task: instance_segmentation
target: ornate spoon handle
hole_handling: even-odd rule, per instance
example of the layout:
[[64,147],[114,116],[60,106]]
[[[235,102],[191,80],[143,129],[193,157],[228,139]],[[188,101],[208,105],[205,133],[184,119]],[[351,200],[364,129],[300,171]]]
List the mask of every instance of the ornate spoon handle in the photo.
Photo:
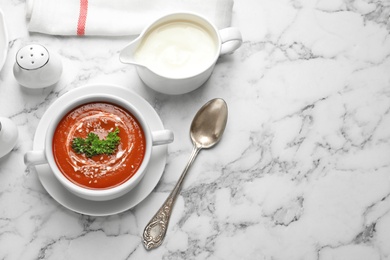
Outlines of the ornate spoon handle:
[[171,193],[160,208],[152,218],[146,226],[143,233],[143,242],[146,249],[149,250],[157,247],[161,245],[166,233],[167,229],[173,206],[180,191],[182,186],[183,181],[189,169],[201,148],[194,145],[189,161],[186,166],[174,188]]

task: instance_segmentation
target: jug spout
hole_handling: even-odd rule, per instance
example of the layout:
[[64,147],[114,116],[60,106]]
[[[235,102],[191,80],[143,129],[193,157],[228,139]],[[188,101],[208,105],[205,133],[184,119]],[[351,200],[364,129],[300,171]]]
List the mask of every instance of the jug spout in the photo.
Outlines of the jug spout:
[[135,60],[134,56],[140,41],[140,38],[138,38],[136,39],[130,43],[124,48],[122,50],[120,53],[119,58],[122,63],[130,64],[141,65]]

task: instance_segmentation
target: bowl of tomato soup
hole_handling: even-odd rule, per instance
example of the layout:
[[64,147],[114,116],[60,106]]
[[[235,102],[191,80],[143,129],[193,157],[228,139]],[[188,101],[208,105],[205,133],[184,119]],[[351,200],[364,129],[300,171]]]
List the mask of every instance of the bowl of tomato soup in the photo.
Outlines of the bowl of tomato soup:
[[34,165],[47,163],[55,176],[64,187],[79,197],[90,200],[99,201],[114,199],[119,197],[128,192],[137,185],[144,175],[150,160],[153,145],[167,144],[173,141],[173,133],[169,130],[151,131],[144,117],[138,109],[122,98],[116,96],[100,93],[83,96],[75,100],[59,111],[55,111],[46,133],[44,150],[36,151],[30,151],[25,154],[25,165]]

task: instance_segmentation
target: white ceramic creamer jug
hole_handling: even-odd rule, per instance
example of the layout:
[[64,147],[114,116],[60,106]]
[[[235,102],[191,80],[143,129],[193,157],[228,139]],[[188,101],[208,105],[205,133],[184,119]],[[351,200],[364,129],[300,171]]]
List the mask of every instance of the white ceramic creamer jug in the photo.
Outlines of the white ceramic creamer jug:
[[159,92],[167,94],[183,94],[194,90],[199,87],[210,77],[219,56],[231,53],[240,47],[243,40],[238,28],[232,27],[226,28],[219,30],[206,18],[197,14],[185,12],[169,14],[158,19],[146,28],[138,37],[122,50],[119,57],[121,62],[136,65],[138,74],[144,83],[151,88]]

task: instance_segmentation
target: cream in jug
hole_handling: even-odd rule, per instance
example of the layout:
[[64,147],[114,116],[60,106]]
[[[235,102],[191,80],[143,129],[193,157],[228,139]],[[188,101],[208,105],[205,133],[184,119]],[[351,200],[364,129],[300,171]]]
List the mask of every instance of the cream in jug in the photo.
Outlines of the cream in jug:
[[217,40],[207,29],[202,26],[192,22],[178,20],[176,21],[171,21],[152,30],[147,34],[137,49],[134,57],[136,61],[148,67],[161,75],[173,78],[178,78],[189,77],[196,74],[210,66],[215,61],[217,53]]

